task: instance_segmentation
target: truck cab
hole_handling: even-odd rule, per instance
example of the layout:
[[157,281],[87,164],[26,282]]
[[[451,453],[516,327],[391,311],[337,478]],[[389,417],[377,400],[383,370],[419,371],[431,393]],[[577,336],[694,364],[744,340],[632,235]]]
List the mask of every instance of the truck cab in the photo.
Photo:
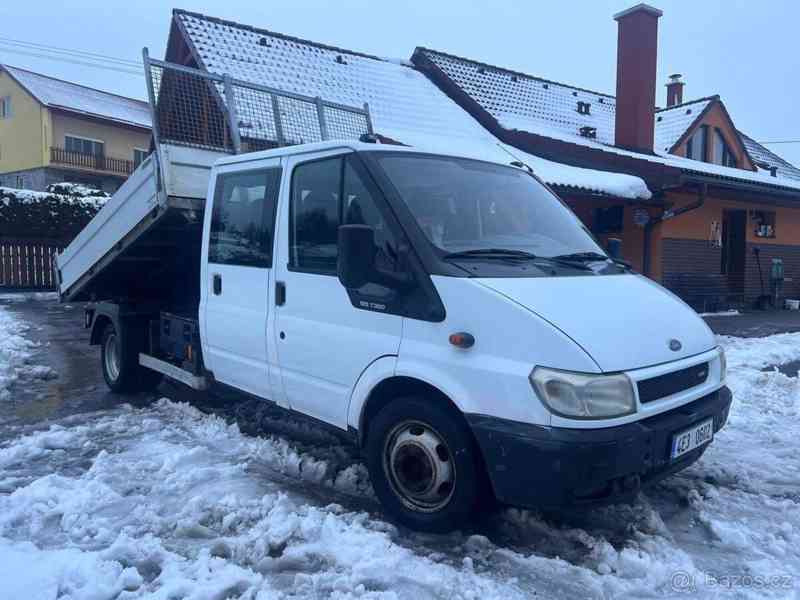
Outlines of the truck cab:
[[375,491],[390,516],[415,529],[441,532],[461,526],[492,503],[553,509],[630,500],[642,487],[695,463],[725,423],[732,398],[725,384],[725,356],[706,324],[677,297],[605,253],[579,219],[525,166],[375,143],[321,142],[221,158],[211,168],[196,251],[180,270],[196,270],[162,298],[93,304],[86,319],[94,341],[102,344],[104,375],[112,388],[122,390],[153,380],[156,372],[200,389],[221,384],[335,427],[361,447]]

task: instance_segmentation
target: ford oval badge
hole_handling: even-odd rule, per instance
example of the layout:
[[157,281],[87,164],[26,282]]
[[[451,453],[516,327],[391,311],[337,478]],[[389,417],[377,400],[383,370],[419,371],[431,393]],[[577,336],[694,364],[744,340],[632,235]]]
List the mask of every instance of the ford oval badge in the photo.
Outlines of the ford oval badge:
[[676,339],[671,339],[668,343],[670,350],[677,352],[678,351],[682,349],[682,345],[680,341]]

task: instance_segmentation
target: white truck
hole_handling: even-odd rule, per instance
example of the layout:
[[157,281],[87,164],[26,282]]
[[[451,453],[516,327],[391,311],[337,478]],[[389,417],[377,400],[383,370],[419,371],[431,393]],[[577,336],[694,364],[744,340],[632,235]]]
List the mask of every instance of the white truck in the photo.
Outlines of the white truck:
[[726,421],[732,397],[725,383],[725,356],[709,329],[693,310],[664,289],[607,255],[575,216],[546,185],[522,167],[381,144],[342,140],[287,146],[219,158],[219,153],[162,143],[57,260],[62,300],[90,300],[85,317],[92,343],[101,345],[103,375],[112,391],[123,392],[154,387],[163,375],[197,389],[226,386],[336,427],[362,449],[376,495],[392,518],[416,530],[443,531],[461,526],[491,502],[554,509],[630,500],[642,487],[696,462]]

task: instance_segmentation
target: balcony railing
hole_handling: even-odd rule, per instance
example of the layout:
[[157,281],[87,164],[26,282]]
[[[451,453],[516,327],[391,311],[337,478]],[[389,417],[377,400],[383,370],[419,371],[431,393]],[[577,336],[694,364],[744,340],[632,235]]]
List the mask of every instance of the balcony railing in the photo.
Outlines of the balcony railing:
[[99,155],[84,154],[79,152],[69,151],[63,148],[51,147],[51,163],[61,165],[78,168],[105,172],[128,176],[134,171],[134,164],[132,160],[122,159]]

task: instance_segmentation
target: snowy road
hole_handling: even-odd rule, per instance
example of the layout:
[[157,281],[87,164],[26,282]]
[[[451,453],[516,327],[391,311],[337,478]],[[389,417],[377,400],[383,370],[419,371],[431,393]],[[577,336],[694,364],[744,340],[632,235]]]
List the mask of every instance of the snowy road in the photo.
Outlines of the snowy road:
[[[125,404],[103,390],[94,349],[86,348],[79,311],[45,301],[6,304],[0,301],[0,599],[87,599],[361,598],[580,598],[643,597],[797,598],[800,594],[800,392],[796,371],[763,370],[800,360],[800,333],[753,339],[721,338],[727,349],[734,404],[728,425],[699,463],[642,494],[634,506],[618,506],[555,518],[509,509],[467,532],[445,536],[425,536],[398,529],[384,519],[372,497],[363,466],[337,438],[252,404],[217,407],[213,416],[181,402],[137,396]],[[237,413],[241,427],[231,423]]]

